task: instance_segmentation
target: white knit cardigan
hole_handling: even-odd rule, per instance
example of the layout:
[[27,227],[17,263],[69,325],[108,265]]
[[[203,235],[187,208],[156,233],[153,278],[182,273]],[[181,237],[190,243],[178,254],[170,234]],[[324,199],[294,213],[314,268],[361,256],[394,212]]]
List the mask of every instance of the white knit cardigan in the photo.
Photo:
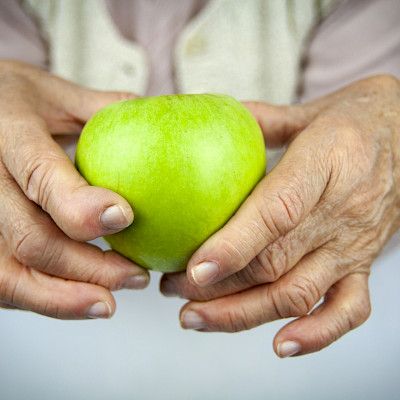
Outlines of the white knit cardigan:
[[[181,35],[175,49],[175,66],[178,89],[183,93],[216,92],[229,94],[240,99],[257,99],[278,103],[286,103],[292,101],[298,79],[299,61],[307,35],[321,16],[327,13],[334,1],[329,0],[210,0],[202,11],[190,22]],[[25,4],[36,18],[49,44],[50,64],[53,72],[78,83],[98,89],[129,90],[141,95],[145,93],[148,77],[148,63],[144,51],[134,43],[125,39],[115,26],[103,0],[25,0]]]

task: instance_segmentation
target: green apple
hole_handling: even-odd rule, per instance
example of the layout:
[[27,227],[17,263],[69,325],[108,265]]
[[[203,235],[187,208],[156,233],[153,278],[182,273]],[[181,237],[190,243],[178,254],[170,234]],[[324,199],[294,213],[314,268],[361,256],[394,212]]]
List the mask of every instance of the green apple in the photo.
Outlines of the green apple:
[[112,248],[143,267],[164,272],[183,271],[191,255],[206,239],[224,225],[239,207],[265,173],[266,159],[263,137],[257,122],[242,104],[229,96],[210,94],[188,95],[173,95],[135,99],[112,104],[95,114],[84,127],[77,147],[76,164],[80,172],[90,184],[107,188],[123,196],[134,209],[135,219],[131,226],[120,232],[106,237]]

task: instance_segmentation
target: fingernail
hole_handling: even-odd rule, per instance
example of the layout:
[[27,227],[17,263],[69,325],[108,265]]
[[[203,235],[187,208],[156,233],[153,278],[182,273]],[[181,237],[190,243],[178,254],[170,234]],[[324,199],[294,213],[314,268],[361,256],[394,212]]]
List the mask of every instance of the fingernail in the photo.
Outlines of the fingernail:
[[106,228],[110,230],[117,230],[128,227],[132,222],[132,218],[129,212],[119,205],[113,205],[106,209],[102,214],[100,218],[102,225]]
[[212,283],[213,279],[216,278],[219,272],[219,265],[214,262],[203,262],[192,268],[191,273],[193,279],[195,283],[199,286],[205,286],[208,284]]
[[277,352],[279,357],[284,358],[292,356],[299,353],[301,350],[301,346],[298,342],[292,341],[285,341],[277,345]]
[[168,279],[163,280],[163,281],[160,288],[162,293],[165,297],[177,297],[178,295],[175,285],[171,280],[167,278]]
[[131,276],[126,279],[122,284],[122,288],[127,289],[143,289],[148,286],[149,281],[149,277],[146,275],[134,275],[136,276]]
[[90,307],[87,312],[87,317],[92,319],[105,318],[110,318],[112,311],[110,304],[106,302],[97,302]]
[[190,329],[197,330],[202,329],[206,327],[206,324],[202,317],[196,312],[194,311],[187,311],[182,315],[181,320],[181,324],[184,329]]

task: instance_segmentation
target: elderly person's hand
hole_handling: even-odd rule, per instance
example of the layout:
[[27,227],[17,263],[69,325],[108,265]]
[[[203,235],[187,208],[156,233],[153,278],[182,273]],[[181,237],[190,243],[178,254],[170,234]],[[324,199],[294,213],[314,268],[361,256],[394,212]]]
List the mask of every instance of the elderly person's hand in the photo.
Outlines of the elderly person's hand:
[[388,239],[400,227],[400,84],[394,77],[379,76],[357,82],[329,96],[309,104],[286,107],[275,107],[261,103],[247,103],[248,107],[257,118],[263,130],[268,145],[277,146],[290,143],[280,163],[264,178],[230,221],[201,246],[189,261],[187,274],[164,275],[160,289],[167,295],[176,295],[193,300],[183,307],[180,317],[183,327],[205,331],[239,331],[281,318],[299,317],[282,328],[275,337],[274,348],[278,356],[300,355],[320,350],[365,321],[370,313],[368,282],[371,264]]
[[133,221],[133,213],[131,207],[121,196],[108,190],[89,186],[76,170],[67,156],[52,138],[51,134],[66,133],[79,133],[85,121],[98,109],[109,103],[131,97],[128,93],[92,91],[72,84],[26,64],[2,61],[0,65],[0,299],[0,307],[23,309],[62,319],[101,318],[110,317],[115,310],[115,302],[110,290],[122,288],[143,288],[148,283],[148,273],[112,251],[103,253],[99,248],[83,242],[124,229]]

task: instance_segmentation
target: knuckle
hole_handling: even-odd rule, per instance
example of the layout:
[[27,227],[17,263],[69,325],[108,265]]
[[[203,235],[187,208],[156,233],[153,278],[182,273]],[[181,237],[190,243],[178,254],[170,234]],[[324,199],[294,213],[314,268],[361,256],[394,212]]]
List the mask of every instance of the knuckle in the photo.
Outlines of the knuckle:
[[219,245],[219,249],[221,253],[221,254],[225,255],[229,259],[237,260],[237,263],[242,266],[246,265],[246,256],[244,252],[243,248],[241,248],[240,243],[236,244],[235,244],[228,239],[227,238],[223,238],[220,243]]
[[369,301],[363,305],[358,314],[358,318],[356,318],[357,327],[363,323],[368,320],[371,314],[372,310],[371,306]]
[[12,276],[0,276],[0,296],[1,300],[9,304],[15,305],[17,301],[23,299],[17,299],[18,293],[18,289],[21,285],[23,272],[24,274],[26,269],[20,269],[17,274],[13,274]]
[[304,203],[300,195],[294,187],[291,187],[286,190],[284,190],[277,194],[277,199],[284,217],[292,227],[295,227],[299,222],[304,211]]
[[53,297],[48,297],[50,298],[45,299],[45,301],[39,305],[38,306],[38,313],[48,316],[52,318],[61,319],[63,318],[65,314],[64,310],[59,306],[61,305],[57,303]]
[[305,204],[300,194],[292,184],[291,186],[279,191],[279,192],[272,195],[268,192],[264,192],[263,197],[263,203],[260,207],[260,214],[267,230],[273,233],[277,236],[281,236],[287,231],[297,226],[301,219],[305,209]]
[[276,282],[288,268],[289,260],[287,250],[282,241],[279,238],[278,240],[270,244],[253,259],[252,259],[247,267],[237,273],[237,275],[241,283],[247,286],[251,286],[269,282]]
[[[333,137],[334,142],[326,161],[331,167],[331,171],[329,183],[329,187],[342,190],[345,194],[349,193],[349,189],[354,187],[355,182],[360,182],[360,178],[366,175],[367,171],[371,171],[372,166],[371,159],[376,158],[375,149],[373,143],[371,146],[371,138],[365,135],[358,127],[354,125],[354,121],[344,119],[334,132]],[[357,155],[354,154],[354,148],[358,148]]]
[[317,349],[321,349],[327,346],[341,337],[343,333],[343,328],[338,321],[332,321],[332,323],[327,326],[321,327],[315,332],[314,338],[314,347]]
[[80,280],[82,281],[109,288],[111,290],[116,290],[120,288],[119,285],[112,281],[110,277],[111,274],[107,272],[102,268],[98,268],[94,266],[87,269],[87,271],[82,275]]
[[238,288],[241,289],[253,286],[263,282],[264,274],[263,269],[257,256],[249,263],[249,265],[235,274],[234,276],[236,279],[238,284]]
[[52,235],[44,229],[43,225],[36,223],[36,224],[17,230],[17,231],[13,238],[12,243],[13,254],[20,263],[27,266],[38,267],[43,271],[46,272],[58,262],[62,255],[62,248],[58,245],[54,235]]
[[24,265],[29,265],[33,261],[35,261],[37,257],[42,251],[42,240],[41,235],[39,231],[35,225],[27,227],[23,227],[15,231],[15,233],[13,236],[11,246],[13,254],[18,261]]
[[342,312],[346,322],[346,330],[352,330],[356,328],[365,322],[369,317],[371,313],[371,306],[369,301],[365,301],[359,303],[352,306],[343,307]]
[[283,318],[292,317],[298,317],[307,315],[311,311],[315,304],[321,297],[321,295],[317,287],[313,281],[305,277],[298,276],[292,280],[289,284],[278,288],[274,295],[274,302],[278,315]]
[[330,323],[323,327],[322,327],[315,332],[315,344],[316,348],[320,349],[339,339],[340,337],[351,330],[356,328],[366,321],[370,315],[371,309],[369,301],[354,305],[346,305],[341,308],[336,316],[330,319]]
[[47,210],[47,206],[51,193],[52,187],[54,182],[55,170],[59,161],[60,163],[60,157],[50,153],[43,157],[31,157],[24,170],[22,173],[23,185],[23,189],[27,195],[28,198],[38,204],[45,210]]
[[263,274],[264,282],[273,282],[279,279],[282,274],[288,269],[289,259],[286,246],[284,246],[283,241],[279,239],[274,242],[268,245],[257,257],[257,258],[262,269],[261,273]]
[[[100,263],[97,262],[87,269],[87,276],[84,277],[86,282],[88,282],[102,286],[111,290],[116,290],[121,289],[123,282],[121,282],[121,278],[124,278],[126,273],[124,270],[117,268],[110,268],[110,265],[115,265],[114,259],[114,254],[108,251],[102,253],[102,262]],[[102,267],[98,265],[106,266],[108,267]]]
[[49,293],[45,298],[41,298],[40,302],[36,303],[32,310],[38,313],[52,318],[61,319],[81,319],[83,314],[82,305],[80,302],[72,301],[70,299],[66,298],[61,299],[57,293],[53,291]]
[[234,309],[230,309],[226,311],[223,317],[223,330],[229,332],[238,332],[251,329],[255,325],[252,323],[252,319],[247,310],[242,306]]

